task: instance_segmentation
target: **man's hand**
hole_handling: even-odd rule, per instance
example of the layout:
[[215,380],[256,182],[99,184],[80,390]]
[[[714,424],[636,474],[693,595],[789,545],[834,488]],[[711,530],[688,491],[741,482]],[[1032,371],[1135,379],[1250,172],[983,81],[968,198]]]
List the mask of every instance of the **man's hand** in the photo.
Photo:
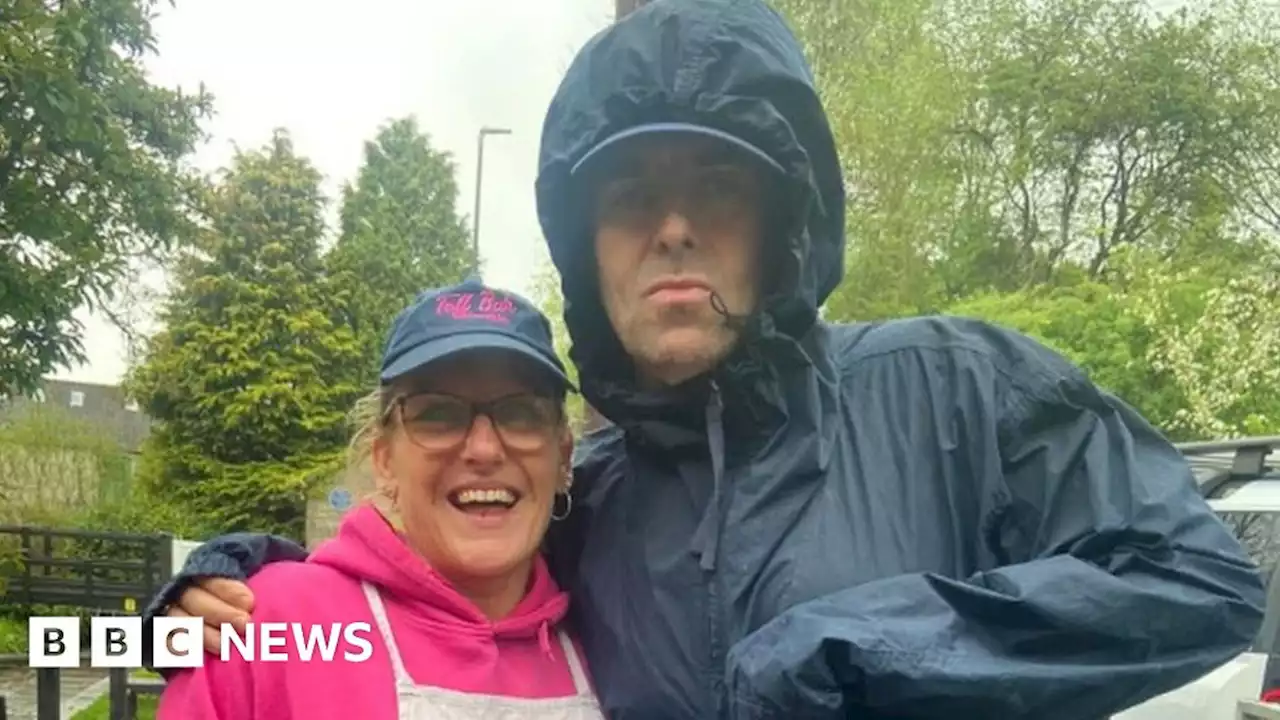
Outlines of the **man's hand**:
[[167,617],[201,617],[204,623],[204,647],[208,652],[218,654],[221,647],[220,628],[223,623],[230,623],[239,633],[244,634],[253,604],[253,594],[245,583],[225,578],[206,578],[184,591],[166,613]]

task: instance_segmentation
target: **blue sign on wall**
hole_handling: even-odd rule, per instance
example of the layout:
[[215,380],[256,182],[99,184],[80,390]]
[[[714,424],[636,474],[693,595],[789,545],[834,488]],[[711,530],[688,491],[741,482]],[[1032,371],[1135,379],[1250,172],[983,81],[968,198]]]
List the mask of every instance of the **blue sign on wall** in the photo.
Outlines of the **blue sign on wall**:
[[352,496],[349,490],[342,488],[336,488],[331,490],[328,496],[328,502],[331,507],[340,512],[345,511],[351,507],[352,501]]

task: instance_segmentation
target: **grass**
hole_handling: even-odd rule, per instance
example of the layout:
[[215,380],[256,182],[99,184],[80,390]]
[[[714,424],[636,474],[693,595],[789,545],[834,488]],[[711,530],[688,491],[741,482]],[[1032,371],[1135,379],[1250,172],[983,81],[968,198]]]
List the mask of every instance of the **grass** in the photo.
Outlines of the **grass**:
[[0,654],[25,654],[27,650],[27,624],[25,620],[7,617],[0,617]]
[[[110,720],[109,698],[105,695],[84,709],[72,716],[71,720]],[[139,698],[137,720],[155,720],[158,702],[158,698],[153,696],[144,696]]]
[[[71,717],[71,720],[110,720],[109,696],[105,694],[91,704]],[[138,698],[138,720],[155,720],[159,698],[151,695],[145,695]],[[131,673],[132,677],[143,678],[159,678],[157,674],[144,670],[139,670]]]

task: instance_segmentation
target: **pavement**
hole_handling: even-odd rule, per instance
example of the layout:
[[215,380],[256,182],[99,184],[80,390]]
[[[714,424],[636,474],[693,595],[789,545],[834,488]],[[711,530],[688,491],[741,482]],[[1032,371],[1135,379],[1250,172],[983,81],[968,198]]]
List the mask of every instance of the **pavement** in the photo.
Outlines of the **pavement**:
[[[61,672],[61,717],[56,720],[67,720],[106,692],[108,687],[108,674],[106,669],[92,668],[63,668]],[[0,720],[36,720],[36,670],[23,667],[0,667],[0,696],[6,700],[7,717]]]

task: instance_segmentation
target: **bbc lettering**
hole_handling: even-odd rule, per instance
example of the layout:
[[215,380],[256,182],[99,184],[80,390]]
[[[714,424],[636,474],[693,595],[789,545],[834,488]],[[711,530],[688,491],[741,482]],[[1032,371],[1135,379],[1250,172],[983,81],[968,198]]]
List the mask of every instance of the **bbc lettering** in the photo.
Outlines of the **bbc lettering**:
[[[228,624],[221,628],[220,660],[227,661],[236,656],[246,661],[282,662],[294,657],[303,662],[322,661],[364,662],[372,655],[371,625],[359,622],[347,624],[311,625],[296,623],[249,623],[243,637]],[[90,666],[104,668],[142,668],[143,635],[141,617],[92,617],[90,627]],[[71,668],[80,666],[80,623],[77,617],[30,617],[28,626],[29,666],[35,668]],[[153,620],[151,647],[153,668],[186,668],[203,666],[203,619],[158,617]]]

